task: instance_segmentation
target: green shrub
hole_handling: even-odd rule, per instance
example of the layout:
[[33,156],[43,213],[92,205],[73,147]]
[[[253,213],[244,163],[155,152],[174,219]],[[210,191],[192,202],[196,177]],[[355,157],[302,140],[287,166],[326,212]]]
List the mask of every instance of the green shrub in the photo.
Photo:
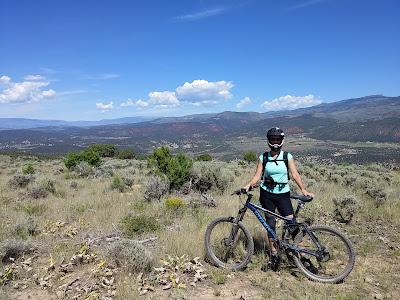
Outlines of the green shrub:
[[220,191],[224,191],[229,183],[232,182],[235,177],[235,172],[227,167],[226,163],[218,162],[211,162],[213,163],[205,162],[195,162],[193,166],[190,171],[190,175],[192,179],[194,186],[201,192],[206,192],[210,190]]
[[86,151],[92,151],[98,153],[100,157],[114,157],[118,156],[119,152],[118,148],[116,146],[109,144],[92,144],[86,150]]
[[142,244],[138,242],[133,240],[124,239],[115,242],[109,245],[105,246],[105,256],[110,258],[110,259],[117,267],[121,267],[125,269],[129,272],[137,273],[142,272],[150,272],[154,264],[154,260],[151,252]]
[[112,181],[110,185],[111,189],[116,189],[120,191],[121,192],[123,192],[125,188],[125,184],[121,178],[118,174],[115,174],[113,177]]
[[66,167],[70,170],[74,170],[74,169],[78,164],[79,163],[84,161],[88,163],[92,166],[96,166],[100,165],[101,161],[101,157],[100,156],[97,152],[89,150],[86,150],[79,153],[68,153],[67,158],[63,160],[64,163]]
[[55,193],[55,181],[53,179],[46,177],[42,177],[39,181],[38,185],[44,189],[44,190],[53,194]]
[[81,161],[81,157],[79,153],[71,153],[71,151],[63,161],[65,165],[69,170],[73,170],[76,165]]
[[386,200],[387,196],[387,193],[379,186],[371,186],[366,189],[366,194],[367,194],[372,197],[376,199],[374,200],[378,200],[377,204],[379,205],[383,204],[383,200]]
[[351,173],[352,174],[349,174],[343,177],[343,184],[346,186],[355,186],[357,181],[358,181],[359,175]]
[[21,223],[15,224],[11,230],[12,234],[19,237],[20,238],[25,239],[29,236],[35,236],[39,234],[40,232],[38,224],[36,223],[34,219],[30,216],[25,220]]
[[94,151],[87,150],[80,153],[81,158],[82,156],[82,161],[86,161],[87,162],[92,166],[99,166],[101,162],[101,158],[99,154],[98,153]]
[[81,161],[77,163],[73,169],[74,172],[80,177],[87,177],[94,174],[94,172],[93,168],[88,162],[84,161]]
[[135,159],[136,157],[136,153],[133,151],[128,149],[124,149],[123,151],[119,153],[117,157],[120,159]]
[[207,153],[204,153],[200,155],[197,157],[198,162],[199,161],[212,161],[212,159],[211,155]]
[[349,223],[352,219],[355,213],[359,210],[361,206],[356,196],[354,195],[344,195],[342,196],[338,196],[333,198],[332,200],[336,206],[336,207],[335,211],[339,221],[346,223]]
[[106,169],[102,168],[103,169],[95,168],[93,170],[93,174],[92,172],[91,177],[96,178],[110,178],[114,175],[114,171],[110,169]]
[[135,169],[131,168],[130,169],[121,171],[121,178],[127,187],[128,186],[132,186],[135,182]]
[[184,200],[177,198],[175,198],[171,199],[169,198],[165,200],[165,204],[168,209],[176,209],[174,210],[184,207],[188,205],[182,201]]
[[145,189],[144,196],[145,200],[149,201],[149,202],[153,200],[160,200],[162,196],[168,192],[170,188],[170,183],[168,179],[164,179],[158,176],[155,176],[148,178],[146,182],[145,183]]
[[161,227],[157,220],[153,217],[143,216],[145,215],[138,216],[134,216],[130,214],[123,217],[123,218],[120,223],[120,227],[128,238],[133,238],[138,234],[146,232],[153,232],[159,230]]
[[27,163],[29,164],[26,164],[22,170],[22,173],[25,174],[34,174],[35,172],[35,170],[32,164],[31,163]]

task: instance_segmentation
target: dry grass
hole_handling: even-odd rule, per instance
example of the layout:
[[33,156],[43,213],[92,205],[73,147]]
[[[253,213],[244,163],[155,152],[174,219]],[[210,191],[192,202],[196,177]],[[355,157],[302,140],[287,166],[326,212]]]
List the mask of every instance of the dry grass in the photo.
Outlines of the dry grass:
[[[161,225],[160,229],[139,233],[131,238],[139,241],[148,240],[142,244],[151,256],[150,265],[156,268],[162,265],[159,261],[169,255],[205,258],[204,243],[204,232],[210,221],[219,216],[235,216],[239,207],[237,196],[231,196],[232,191],[245,185],[254,174],[255,166],[242,166],[232,161],[228,166],[230,172],[235,171],[235,179],[228,183],[224,192],[219,191],[211,192],[216,201],[216,207],[196,206],[187,205],[175,210],[167,208],[164,201],[168,198],[180,198],[189,203],[191,198],[200,197],[195,193],[184,195],[180,193],[165,195],[158,201],[145,201],[145,182],[151,175],[144,162],[107,159],[101,167],[121,176],[129,184],[123,193],[110,187],[112,177],[103,176],[80,178],[68,172],[62,162],[57,160],[49,161],[26,160],[22,158],[12,159],[2,154],[0,158],[0,238],[3,247],[27,243],[34,245],[35,252],[20,253],[15,262],[15,271],[30,256],[33,260],[30,271],[23,267],[11,284],[1,286],[0,297],[6,298],[13,284],[20,286],[27,285],[26,294],[38,292],[43,289],[31,280],[33,273],[44,274],[43,268],[51,265],[60,266],[76,253],[82,253],[82,245],[90,243],[90,250],[96,257],[92,263],[87,265],[85,272],[100,271],[108,264],[113,265],[113,260],[107,252],[101,251],[102,247],[112,245],[112,239],[117,237],[124,238],[120,224],[125,215],[146,216],[154,219]],[[165,291],[159,288],[154,292],[148,292],[143,296],[139,296],[137,274],[123,268],[115,273],[115,282],[112,289],[116,291],[116,299],[161,299],[236,299],[247,296],[251,299],[325,299],[331,297],[339,299],[356,299],[372,297],[384,297],[399,298],[400,266],[399,232],[400,194],[400,172],[386,170],[392,178],[380,180],[382,170],[376,169],[378,176],[370,175],[370,171],[352,167],[334,168],[336,170],[367,177],[383,189],[387,196],[386,200],[374,199],[359,187],[342,185],[327,177],[326,171],[317,166],[307,166],[310,177],[303,175],[307,188],[315,194],[315,198],[302,213],[303,218],[310,222],[331,225],[347,233],[355,245],[357,256],[356,267],[343,284],[329,285],[312,282],[286,265],[277,273],[259,271],[265,260],[265,251],[268,251],[266,234],[256,218],[247,213],[244,222],[254,237],[257,252],[247,270],[230,274],[221,274],[203,260],[204,267],[210,278],[193,287],[188,286],[186,290],[173,289]],[[54,189],[41,198],[33,198],[29,192],[37,182],[31,182],[25,187],[17,188],[9,184],[14,176],[22,174],[22,169],[30,162],[35,170],[34,176],[52,182]],[[340,223],[336,218],[333,197],[353,195],[361,206],[349,224]],[[53,287],[44,287],[45,291],[55,292],[62,281],[53,281]],[[0,276],[4,276],[4,271],[11,266],[11,262],[2,262]],[[254,202],[258,202],[258,191],[254,191]],[[35,227],[38,233],[29,234],[31,228]],[[18,293],[23,294],[25,289],[18,288]],[[150,271],[148,284],[152,284]],[[34,223],[25,223],[28,218]],[[104,266],[97,266],[105,260]]]

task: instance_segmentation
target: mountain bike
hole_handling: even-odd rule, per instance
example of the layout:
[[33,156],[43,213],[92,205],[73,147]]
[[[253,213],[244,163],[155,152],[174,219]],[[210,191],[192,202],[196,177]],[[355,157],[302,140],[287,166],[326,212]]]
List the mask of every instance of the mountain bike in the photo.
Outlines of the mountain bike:
[[[301,208],[305,208],[305,203],[310,202],[313,198],[307,196],[291,195],[290,197],[298,201],[293,219],[286,218],[277,213],[263,208],[251,202],[253,195],[249,192],[258,186],[251,186],[248,193],[243,189],[235,191],[231,195],[238,195],[242,203],[242,195],[247,195],[247,200],[239,210],[236,217],[220,217],[212,221],[208,226],[205,233],[205,244],[208,256],[215,266],[236,270],[243,270],[251,260],[254,250],[254,242],[249,231],[242,222],[247,209],[250,209],[268,232],[276,244],[280,255],[284,253],[293,260],[300,271],[311,280],[326,283],[333,283],[342,282],[352,270],[355,264],[355,252],[351,242],[343,233],[336,229],[325,225],[314,225],[310,226],[304,222],[297,223],[297,217]],[[260,212],[267,213],[284,221],[281,238],[270,228]],[[306,257],[318,271],[311,272],[308,265],[303,261]]]

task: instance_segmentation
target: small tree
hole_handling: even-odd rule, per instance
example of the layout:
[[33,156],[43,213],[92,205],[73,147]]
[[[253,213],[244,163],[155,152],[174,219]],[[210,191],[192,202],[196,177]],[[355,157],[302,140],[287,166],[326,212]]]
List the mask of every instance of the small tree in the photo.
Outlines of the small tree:
[[179,189],[185,182],[189,180],[190,173],[189,172],[193,164],[193,161],[184,154],[182,153],[184,152],[179,152],[178,154],[173,157],[170,161],[168,165],[167,176],[170,181],[171,185],[171,188]]
[[249,164],[254,161],[257,161],[258,158],[256,154],[252,152],[247,152],[244,156],[244,160],[248,162]]
[[193,164],[193,160],[189,158],[182,152],[180,152],[174,156],[171,156],[170,149],[167,147],[163,146],[159,149],[153,147],[153,152],[152,156],[148,160],[148,167],[155,167],[156,174],[163,178],[167,177],[170,182],[170,188],[175,189],[180,188],[189,178],[189,171]]
[[153,152],[150,158],[148,158],[148,166],[151,167],[155,167],[158,174],[159,175],[163,174],[167,174],[168,165],[171,159],[171,155],[169,147],[163,146],[162,145],[160,149],[155,148],[154,146],[153,151]]

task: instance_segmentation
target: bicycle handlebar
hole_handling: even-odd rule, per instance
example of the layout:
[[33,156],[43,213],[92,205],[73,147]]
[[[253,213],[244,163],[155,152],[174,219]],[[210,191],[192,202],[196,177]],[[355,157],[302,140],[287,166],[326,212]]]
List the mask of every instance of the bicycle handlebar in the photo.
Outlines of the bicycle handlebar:
[[[309,196],[294,195],[290,195],[290,198],[300,200],[298,201],[305,202],[309,202],[313,200],[313,197]],[[246,194],[250,191],[252,191],[256,188],[260,186],[258,185],[252,185],[254,186],[250,186],[249,190],[247,191],[243,188],[240,189],[233,192],[231,195],[239,195]]]
[[[231,195],[236,195],[247,194],[247,191],[243,188],[242,188],[239,190],[234,191]],[[260,185],[253,185],[252,187],[251,185],[248,191],[251,191],[258,187]]]

